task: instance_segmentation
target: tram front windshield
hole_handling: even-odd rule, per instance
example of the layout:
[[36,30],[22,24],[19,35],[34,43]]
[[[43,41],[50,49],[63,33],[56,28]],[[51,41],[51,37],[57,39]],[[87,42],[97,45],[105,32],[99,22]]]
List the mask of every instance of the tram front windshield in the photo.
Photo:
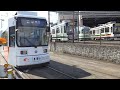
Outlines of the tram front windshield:
[[[45,22],[44,24],[41,22],[39,22],[39,26],[35,26],[33,23],[36,21],[33,19],[27,20],[29,19],[24,19],[19,23],[24,23],[20,25],[21,24],[18,24],[17,37],[17,45],[21,47],[32,47],[43,46],[48,45],[47,37],[46,32],[46,26]],[[32,24],[27,24],[24,22],[31,23],[31,22],[29,21],[33,21],[32,22]],[[42,27],[41,25],[42,23]]]
[[82,31],[83,35],[85,32],[85,34],[89,34],[90,29],[88,28],[83,28]]

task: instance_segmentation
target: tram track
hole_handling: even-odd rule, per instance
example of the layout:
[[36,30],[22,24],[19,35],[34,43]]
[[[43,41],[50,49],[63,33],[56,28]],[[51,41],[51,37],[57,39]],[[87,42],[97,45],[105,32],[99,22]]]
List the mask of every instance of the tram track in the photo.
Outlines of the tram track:
[[59,70],[49,66],[47,66],[48,68],[53,70],[66,76],[70,77],[72,79],[77,79],[77,78],[65,73]]
[[[22,79],[78,79],[76,77],[72,76],[55,68],[51,67],[51,66],[41,67],[41,69],[40,68],[31,69],[30,71],[28,68],[27,70],[22,70],[22,71],[19,71],[22,77]],[[33,72],[35,74],[36,73],[36,74],[39,74],[39,78],[35,78],[35,76],[32,75]],[[40,72],[44,72],[44,75],[41,75]],[[46,76],[46,74],[45,73],[51,74]],[[52,72],[52,73],[49,72]],[[44,77],[47,77],[47,78]],[[44,70],[42,71],[42,70]],[[31,72],[31,74],[30,73]],[[48,69],[48,70],[47,69]],[[46,72],[47,71],[47,72]],[[56,73],[57,73],[57,74]],[[51,77],[52,76],[52,77]]]

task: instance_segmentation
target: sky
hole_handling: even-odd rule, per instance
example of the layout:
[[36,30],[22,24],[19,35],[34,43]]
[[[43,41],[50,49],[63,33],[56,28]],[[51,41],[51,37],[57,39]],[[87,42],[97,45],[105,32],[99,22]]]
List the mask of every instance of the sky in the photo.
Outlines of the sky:
[[[0,11],[0,19],[3,18],[4,19],[8,18],[12,16],[17,12],[15,11]],[[54,12],[50,12],[50,20],[51,22],[56,23],[58,19],[58,14],[57,14]],[[37,12],[38,16],[43,17],[45,17],[48,21],[48,11],[34,11],[32,12]],[[1,20],[0,22],[0,27],[1,25]]]

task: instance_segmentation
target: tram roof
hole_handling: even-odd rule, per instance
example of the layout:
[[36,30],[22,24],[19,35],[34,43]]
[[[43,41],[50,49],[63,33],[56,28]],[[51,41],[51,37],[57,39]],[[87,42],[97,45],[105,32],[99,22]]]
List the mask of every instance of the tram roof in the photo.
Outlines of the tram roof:
[[37,16],[27,15],[13,15],[16,17],[23,17],[36,18],[41,19],[45,19],[47,18]]

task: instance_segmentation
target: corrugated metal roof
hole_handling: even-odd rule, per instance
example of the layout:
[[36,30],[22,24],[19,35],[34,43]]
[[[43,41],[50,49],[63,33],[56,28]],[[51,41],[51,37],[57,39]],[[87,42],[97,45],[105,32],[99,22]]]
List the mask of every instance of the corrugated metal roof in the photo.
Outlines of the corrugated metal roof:
[[79,15],[78,14],[82,15],[83,18],[90,18],[99,17],[97,18],[104,17],[120,17],[120,11],[52,11],[55,12],[56,12],[60,14],[61,15],[73,15],[73,12],[74,12],[75,15]]

